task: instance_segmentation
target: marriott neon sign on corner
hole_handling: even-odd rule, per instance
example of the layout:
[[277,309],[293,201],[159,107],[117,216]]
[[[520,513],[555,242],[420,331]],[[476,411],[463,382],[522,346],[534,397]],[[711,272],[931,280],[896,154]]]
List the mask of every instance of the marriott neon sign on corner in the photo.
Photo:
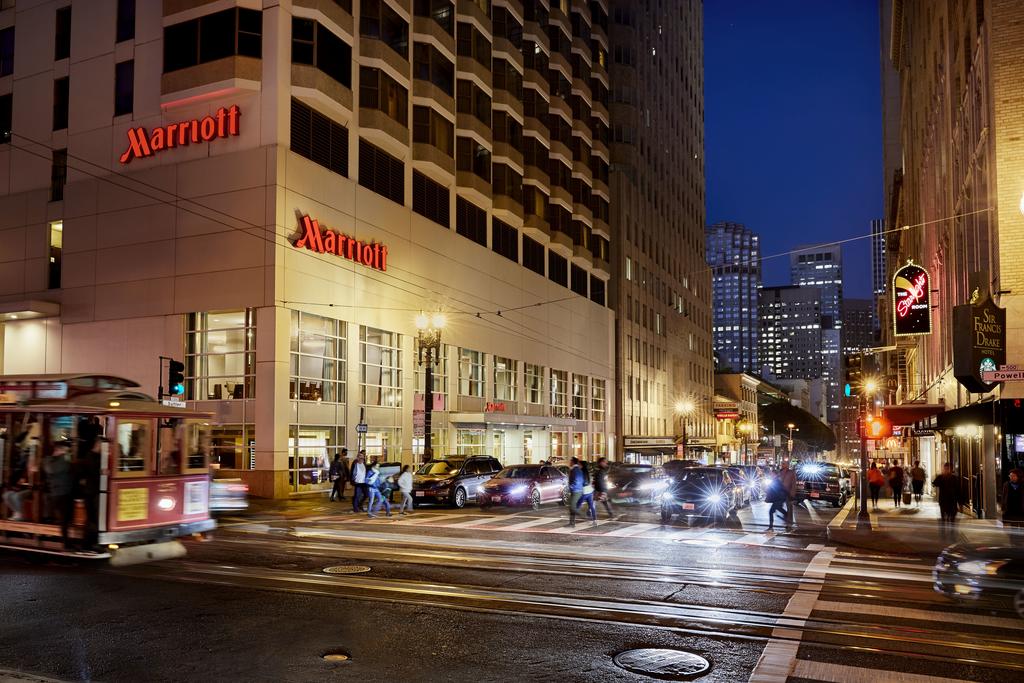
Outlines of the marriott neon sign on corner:
[[128,129],[128,148],[120,155],[120,162],[125,165],[137,158],[146,158],[164,150],[212,141],[219,138],[226,138],[239,135],[239,121],[241,113],[237,104],[229,107],[221,107],[214,114],[203,117],[160,126],[147,131],[144,127],[136,127]]
[[363,242],[335,231],[320,226],[317,220],[302,214],[300,221],[302,235],[293,244],[294,248],[305,249],[321,254],[330,254],[353,261],[370,268],[385,272],[387,268],[388,247],[378,242]]

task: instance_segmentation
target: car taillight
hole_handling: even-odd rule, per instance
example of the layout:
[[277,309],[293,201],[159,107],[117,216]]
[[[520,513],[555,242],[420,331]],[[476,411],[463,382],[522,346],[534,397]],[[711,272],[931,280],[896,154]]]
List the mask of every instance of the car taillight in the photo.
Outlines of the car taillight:
[[243,492],[243,493],[248,491],[248,486],[245,484],[234,484],[227,487],[229,491],[238,493],[239,492]]

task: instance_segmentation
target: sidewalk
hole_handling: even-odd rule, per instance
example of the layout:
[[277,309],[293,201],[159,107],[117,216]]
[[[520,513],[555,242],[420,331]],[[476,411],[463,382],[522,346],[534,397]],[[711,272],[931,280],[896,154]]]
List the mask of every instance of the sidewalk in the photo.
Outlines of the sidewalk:
[[852,498],[829,524],[827,530],[831,542],[880,551],[913,554],[936,554],[946,547],[956,542],[996,545],[1005,545],[1010,542],[1007,533],[998,521],[989,519],[980,520],[962,514],[958,514],[956,527],[952,531],[943,529],[939,524],[940,514],[937,502],[926,497],[919,506],[915,502],[895,509],[893,500],[881,500],[877,509],[873,509],[869,500],[870,529],[858,529],[859,502]]

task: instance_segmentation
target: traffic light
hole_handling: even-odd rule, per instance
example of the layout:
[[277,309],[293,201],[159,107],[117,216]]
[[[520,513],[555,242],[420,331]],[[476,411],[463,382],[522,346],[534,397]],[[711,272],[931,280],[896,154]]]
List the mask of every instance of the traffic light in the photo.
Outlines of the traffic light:
[[862,377],[862,355],[858,353],[845,356],[844,385],[843,393],[847,397],[853,397],[859,395],[861,387]]
[[893,427],[891,422],[880,416],[868,416],[861,421],[861,436],[866,439],[875,440],[885,439],[893,436]]
[[183,363],[173,359],[169,359],[168,363],[167,378],[168,394],[172,396],[179,396],[183,395],[185,391],[184,382],[184,371],[185,367]]

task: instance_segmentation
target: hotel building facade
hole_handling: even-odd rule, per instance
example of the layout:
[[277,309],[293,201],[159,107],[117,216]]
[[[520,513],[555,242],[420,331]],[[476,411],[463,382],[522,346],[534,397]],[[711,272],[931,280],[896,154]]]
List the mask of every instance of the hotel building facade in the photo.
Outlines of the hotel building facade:
[[159,356],[181,359],[186,365],[185,401],[213,414],[215,459],[224,472],[246,479],[255,495],[279,497],[323,488],[327,464],[343,446],[392,462],[421,460],[424,371],[418,360],[416,317],[420,311],[445,315],[440,357],[434,371],[433,454],[490,454],[506,463],[616,453],[614,394],[614,313],[608,306],[609,226],[606,2],[551,0],[286,0],[20,1],[0,14],[0,309],[3,373],[105,372],[133,379],[154,395],[163,376]]

